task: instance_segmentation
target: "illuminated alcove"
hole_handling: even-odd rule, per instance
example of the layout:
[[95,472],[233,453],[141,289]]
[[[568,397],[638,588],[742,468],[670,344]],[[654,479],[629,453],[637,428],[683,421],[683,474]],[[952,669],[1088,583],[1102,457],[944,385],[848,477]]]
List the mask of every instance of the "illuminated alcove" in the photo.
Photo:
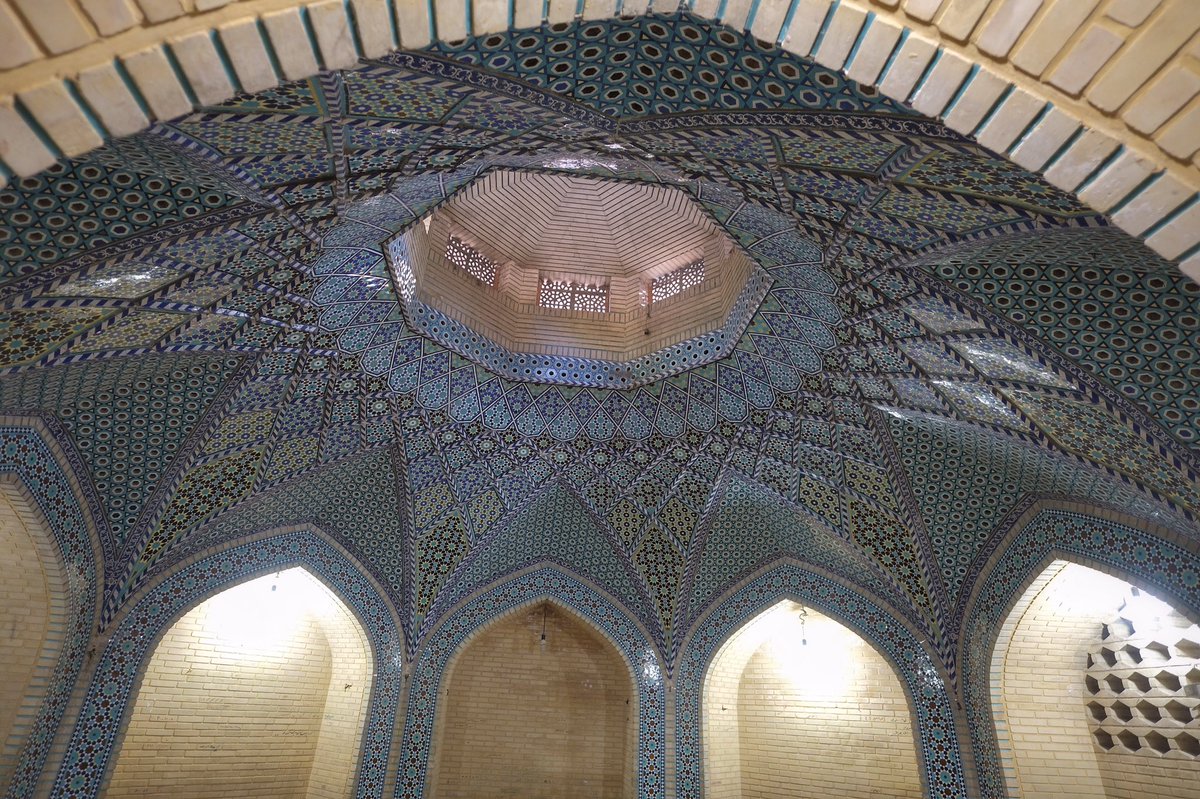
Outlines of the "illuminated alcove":
[[751,619],[720,648],[706,673],[702,699],[705,799],[802,799],[834,796],[858,799],[873,797],[918,797],[923,796],[908,698],[895,671],[869,643],[837,621],[787,599]]
[[429,786],[435,799],[521,797],[525,799],[634,797],[636,793],[636,693],[629,666],[613,644],[590,625],[554,603],[542,602],[497,619],[467,640],[448,665],[440,694],[436,737]]
[[60,555],[43,519],[32,508],[13,483],[0,482],[0,676],[0,782],[0,795],[4,792],[12,778],[21,751],[45,696],[45,691],[61,650],[67,611],[64,574]]
[[352,796],[372,679],[372,651],[360,623],[336,595],[304,569],[294,568],[236,585],[192,608],[165,633],[146,666],[104,795],[108,797],[170,797],[174,799],[212,799],[232,797],[298,797],[330,799]]
[[1200,799],[1200,629],[1171,606],[1124,581],[1085,566],[1060,560],[1050,564],[1015,604],[1000,631],[992,660],[993,710],[997,722],[1008,795],[1024,799],[1081,796],[1115,799]]

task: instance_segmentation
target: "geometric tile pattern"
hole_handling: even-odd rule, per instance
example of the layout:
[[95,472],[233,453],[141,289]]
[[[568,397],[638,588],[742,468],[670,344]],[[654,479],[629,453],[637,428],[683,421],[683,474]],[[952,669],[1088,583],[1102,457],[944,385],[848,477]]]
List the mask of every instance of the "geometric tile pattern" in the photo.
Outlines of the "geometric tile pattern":
[[[694,623],[735,582],[782,555],[858,587],[927,639],[953,681],[959,632],[952,614],[968,598],[997,527],[1018,504],[1040,495],[1113,507],[1194,538],[1198,512],[1196,290],[1148,250],[1051,185],[869,89],[736,32],[677,14],[486,35],[230,99],[0,190],[0,407],[55,416],[87,472],[77,477],[82,494],[97,494],[109,585],[102,625],[151,577],[165,577],[187,557],[252,533],[307,522],[343,545],[385,589],[416,652],[456,601],[539,560],[557,561],[613,594],[671,666]],[[475,355],[469,335],[446,319],[429,319],[424,335],[406,322],[381,244],[496,166],[679,188],[766,273],[762,302],[747,302],[744,330],[703,367],[687,343],[647,366],[635,390],[539,382]],[[934,791],[960,779],[926,751]]]
[[455,611],[431,632],[415,666],[406,711],[397,796],[418,799],[423,795],[438,698],[442,690],[441,681],[450,658],[469,635],[512,611],[545,598],[552,599],[599,630],[620,651],[637,685],[637,796],[658,799],[665,798],[665,688],[661,657],[638,625],[617,606],[585,584],[549,566],[503,582]]
[[707,669],[719,646],[747,622],[786,597],[829,614],[869,641],[897,669],[911,704],[923,775],[930,797],[946,798],[966,796],[965,778],[955,730],[954,713],[950,694],[932,659],[916,637],[885,610],[850,589],[792,563],[785,562],[760,575],[744,587],[723,599],[692,634],[683,650],[677,678],[678,689],[676,717],[677,787],[679,797],[701,797],[704,783],[701,748],[701,694]]
[[44,697],[17,758],[8,791],[10,797],[32,797],[59,725],[72,695],[91,643],[100,567],[93,553],[94,544],[71,481],[71,475],[59,464],[46,439],[39,431],[25,427],[0,427],[0,473],[15,475],[44,518],[63,567],[71,578],[67,582],[68,595],[64,597],[66,617],[60,633],[63,638],[59,655],[45,689]]
[[388,604],[356,566],[316,534],[296,531],[220,552],[183,568],[141,600],[133,613],[121,620],[101,654],[96,678],[90,687],[54,787],[54,795],[82,799],[97,796],[113,751],[112,744],[130,707],[135,684],[158,639],[187,609],[242,579],[299,565],[336,588],[339,598],[349,606],[369,639],[374,657],[372,682],[356,785],[356,797],[382,797],[402,684],[401,661],[403,643]]
[[1194,447],[1200,445],[1200,322],[1200,285],[1178,274],[1173,266],[1129,237],[1113,229],[1045,231],[1035,238],[1021,237],[969,245],[921,260],[922,267],[1034,333],[1100,378],[1113,384],[1122,394],[1159,418],[1178,439]]

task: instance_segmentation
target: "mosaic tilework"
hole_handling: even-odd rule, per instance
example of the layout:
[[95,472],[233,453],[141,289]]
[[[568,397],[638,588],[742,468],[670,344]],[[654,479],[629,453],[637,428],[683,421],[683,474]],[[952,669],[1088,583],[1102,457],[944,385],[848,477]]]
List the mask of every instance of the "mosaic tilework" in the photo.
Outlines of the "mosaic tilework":
[[430,50],[462,62],[513,75],[532,84],[586,104],[607,115],[617,117],[673,113],[714,108],[810,108],[846,111],[872,110],[900,114],[912,113],[873,90],[852,84],[833,71],[781,57],[778,48],[762,46],[751,37],[683,14],[591,23],[575,21],[565,25],[472,38],[459,45],[437,44]]
[[785,598],[810,605],[849,627],[872,644],[896,667],[907,692],[920,751],[920,763],[928,795],[936,799],[967,796],[967,791],[955,729],[953,706],[947,687],[932,659],[911,631],[874,603],[834,582],[786,562],[759,576],[722,601],[702,620],[686,642],[677,671],[676,722],[676,784],[678,797],[694,798],[702,795],[701,693],[706,669],[720,646],[747,621]]
[[0,341],[4,342],[0,350],[0,367],[27,364],[52,351],[80,333],[96,325],[113,312],[100,309],[72,308],[47,308],[43,309],[17,310],[0,313]]
[[953,598],[957,598],[970,569],[994,525],[1026,495],[1071,496],[1105,505],[1127,508],[1128,512],[1174,524],[1181,532],[1191,526],[1176,515],[1164,514],[1163,508],[1095,469],[1071,468],[1060,459],[1030,450],[1020,443],[980,429],[943,420],[913,415],[906,418],[890,417],[889,428],[927,528],[941,578]]
[[102,653],[52,791],[55,797],[96,797],[110,762],[123,717],[131,710],[135,679],[152,653],[151,644],[185,612],[214,594],[245,579],[298,565],[304,567],[336,590],[364,628],[374,655],[374,674],[355,792],[357,799],[382,798],[402,682],[401,661],[404,645],[387,602],[351,561],[317,535],[305,531],[276,536],[214,554],[177,571],[138,600],[114,631]]
[[796,558],[866,588],[897,608],[904,608],[906,603],[895,587],[862,556],[803,515],[781,503],[777,498],[744,478],[732,478],[714,514],[711,528],[700,552],[695,556],[689,619],[697,617],[729,585],[738,581],[768,562],[784,556]]
[[203,187],[195,181],[173,179],[144,164],[133,165],[112,151],[117,145],[109,145],[81,160],[59,163],[35,177],[21,178],[0,191],[0,283],[36,272],[43,266],[154,227],[166,225],[222,208],[240,201],[225,191]]
[[301,481],[293,481],[271,488],[200,528],[154,567],[147,577],[162,574],[186,557],[222,543],[290,524],[313,523],[352,553],[384,588],[395,608],[404,608],[405,547],[401,532],[405,529],[396,492],[397,480],[390,454],[385,451],[375,451],[313,471]]
[[1194,447],[1200,440],[1200,354],[1195,342],[1200,332],[1200,286],[1175,272],[1174,267],[1140,243],[1117,230],[1052,230],[1037,234],[1035,246],[1028,237],[1015,237],[967,246],[921,260],[921,267],[1033,332],[1153,414],[1180,440]]
[[423,795],[442,675],[452,655],[469,635],[505,613],[547,597],[598,628],[622,653],[636,680],[638,713],[637,796],[653,799],[665,798],[665,718],[666,688],[659,655],[643,631],[617,606],[585,584],[555,568],[541,568],[507,580],[458,608],[426,638],[415,664],[407,707],[396,796],[417,799]]
[[[864,589],[934,641],[953,680],[953,623],[941,615],[963,598],[995,522],[1025,495],[1052,494],[1117,506],[1186,533],[1195,522],[1152,496],[1192,501],[1186,458],[1154,460],[1153,424],[1118,425],[1100,406],[1069,405],[1114,388],[1160,421],[1186,446],[1196,441],[1200,379],[1192,380],[1195,294],[1142,247],[1093,218],[1076,200],[948,131],[809,63],[683,14],[499,34],[297,83],[222,103],[5,190],[0,244],[24,247],[0,283],[15,319],[40,313],[84,321],[59,326],[34,348],[23,335],[0,339],[15,354],[0,386],[4,406],[52,410],[70,430],[105,507],[114,540],[150,545],[140,571],[114,557],[118,593],[108,607],[192,553],[289,522],[311,522],[347,548],[380,582],[410,630],[428,630],[446,609],[497,577],[553,555],[619,598],[663,652],[673,652],[693,619],[733,583],[781,552]],[[680,186],[728,231],[773,280],[762,302],[746,302],[747,329],[716,362],[700,367],[674,354],[635,391],[545,384],[454,353],[470,345],[460,329],[424,336],[407,320],[381,244],[495,164]],[[33,220],[60,238],[55,251],[31,249],[18,222]],[[89,360],[69,369],[28,367],[62,344],[55,361]],[[235,397],[221,391],[244,361],[247,366]],[[187,437],[204,415],[216,413],[204,439]],[[1064,450],[1120,472],[1106,474],[1062,455]],[[1094,373],[1094,385],[1058,357],[1060,353]],[[1090,419],[1085,438],[1072,438],[1074,419]],[[113,347],[135,348],[136,356],[110,357]],[[919,246],[934,251],[909,269]]]
[[438,608],[443,611],[475,590],[523,567],[543,561],[553,562],[605,588],[643,623],[656,617],[647,606],[647,600],[621,554],[576,498],[560,487],[552,487],[530,503],[486,541],[480,544],[454,578],[454,582],[438,600]]
[[991,714],[990,661],[998,630],[1026,585],[1056,556],[1091,561],[1159,591],[1173,603],[1194,613],[1200,612],[1200,558],[1160,538],[1121,524],[1081,514],[1057,510],[1044,510],[1026,524],[1010,542],[972,600],[971,613],[964,622],[961,641],[963,693],[983,798],[999,799],[1008,795],[999,768],[999,751]]
[[30,726],[31,731],[18,757],[7,796],[16,799],[32,796],[44,763],[84,662],[91,635],[97,597],[100,565],[96,563],[90,533],[68,476],[63,471],[46,442],[36,430],[22,427],[0,427],[0,471],[18,478],[46,520],[64,569],[69,596],[64,597],[68,618],[62,632],[63,642],[58,659],[49,678],[42,704]]
[[1095,406],[1066,398],[1011,390],[1008,394],[1015,403],[1054,439],[1067,450],[1131,476],[1179,501],[1187,507],[1200,510],[1200,488],[1165,462],[1163,456],[1125,426],[1116,424],[1113,418]]
[[104,499],[106,518],[100,521],[106,557],[114,558],[154,489],[184,445],[185,440],[208,411],[242,361],[237,356],[212,354],[146,357],[112,360],[26,372],[0,380],[0,406],[12,410],[40,408],[53,412],[70,434],[75,448],[86,465],[88,476]]

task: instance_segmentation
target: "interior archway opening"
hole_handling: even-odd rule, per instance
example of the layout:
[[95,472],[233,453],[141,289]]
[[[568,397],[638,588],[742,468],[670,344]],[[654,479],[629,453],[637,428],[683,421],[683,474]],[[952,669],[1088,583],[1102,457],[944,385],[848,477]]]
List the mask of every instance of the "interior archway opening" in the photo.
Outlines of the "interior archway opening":
[[12,483],[2,483],[0,487],[0,672],[4,677],[0,684],[0,793],[5,791],[12,779],[22,749],[31,731],[59,656],[65,632],[67,608],[67,587],[60,553],[44,521],[33,509]]
[[235,585],[192,608],[167,631],[148,660],[104,795],[111,798],[168,796],[174,799],[213,799],[231,797],[303,797],[307,799],[340,799],[353,795],[373,672],[373,654],[364,630],[349,608],[326,586],[302,568],[293,568]]
[[430,785],[436,799],[497,799],[520,796],[526,799],[635,797],[636,793],[637,693],[628,664],[614,645],[590,625],[552,602],[543,601],[497,620],[471,637],[454,657],[443,680]]
[[1075,563],[1059,560],[1050,564],[1020,598],[1002,626],[992,660],[994,703],[1008,796],[1024,799],[1082,796],[1112,799],[1200,799],[1200,628],[1167,603],[1121,579]]
[[832,796],[862,799],[879,796],[918,797],[923,795],[908,698],[893,668],[868,642],[835,620],[788,599],[752,618],[720,648],[706,673],[702,703],[705,796],[710,799],[803,799]]

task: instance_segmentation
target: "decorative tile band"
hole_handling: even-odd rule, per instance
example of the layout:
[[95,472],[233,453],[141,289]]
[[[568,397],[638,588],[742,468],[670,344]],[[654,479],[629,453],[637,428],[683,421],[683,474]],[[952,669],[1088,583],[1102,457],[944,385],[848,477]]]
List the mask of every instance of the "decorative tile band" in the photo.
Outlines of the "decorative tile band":
[[62,647],[43,700],[19,758],[6,797],[16,799],[32,795],[81,669],[90,638],[97,597],[98,566],[86,521],[70,482],[47,443],[34,428],[2,427],[0,431],[0,472],[13,474],[20,479],[45,518],[62,562],[69,595],[66,599],[69,614]]
[[185,612],[208,597],[247,578],[297,565],[304,567],[331,586],[352,609],[370,639],[374,656],[374,679],[360,759],[356,799],[382,799],[401,686],[401,654],[404,648],[388,604],[357,566],[326,541],[310,532],[295,532],[259,540],[219,552],[179,570],[145,595],[119,624],[104,649],[50,796],[55,797],[96,797],[112,758],[123,719],[132,707],[134,684],[151,657],[153,644]]
[[1000,751],[992,714],[992,699],[990,695],[990,664],[997,633],[1025,587],[1054,557],[1091,562],[1161,590],[1194,612],[1200,612],[1200,556],[1161,538],[1119,523],[1079,513],[1048,509],[1037,514],[1013,539],[980,585],[963,628],[961,669],[966,712],[982,798],[1001,799],[1007,795],[999,759]]
[[928,653],[911,631],[878,606],[840,584],[805,570],[796,564],[786,562],[758,576],[720,604],[702,620],[686,644],[677,672],[676,719],[676,794],[681,799],[699,799],[703,794],[701,723],[701,697],[706,670],[721,644],[753,617],[782,600],[788,598],[808,604],[843,623],[870,642],[899,672],[914,712],[927,795],[935,799],[960,799],[968,794],[955,728],[952,702],[946,686]]
[[665,798],[665,687],[660,658],[645,633],[632,621],[632,617],[593,588],[555,568],[540,568],[499,584],[456,610],[434,630],[417,657],[409,695],[396,796],[417,799],[424,795],[441,679],[452,656],[470,635],[497,618],[540,599],[551,599],[592,624],[614,643],[636,676],[638,699],[637,795],[644,799]]

